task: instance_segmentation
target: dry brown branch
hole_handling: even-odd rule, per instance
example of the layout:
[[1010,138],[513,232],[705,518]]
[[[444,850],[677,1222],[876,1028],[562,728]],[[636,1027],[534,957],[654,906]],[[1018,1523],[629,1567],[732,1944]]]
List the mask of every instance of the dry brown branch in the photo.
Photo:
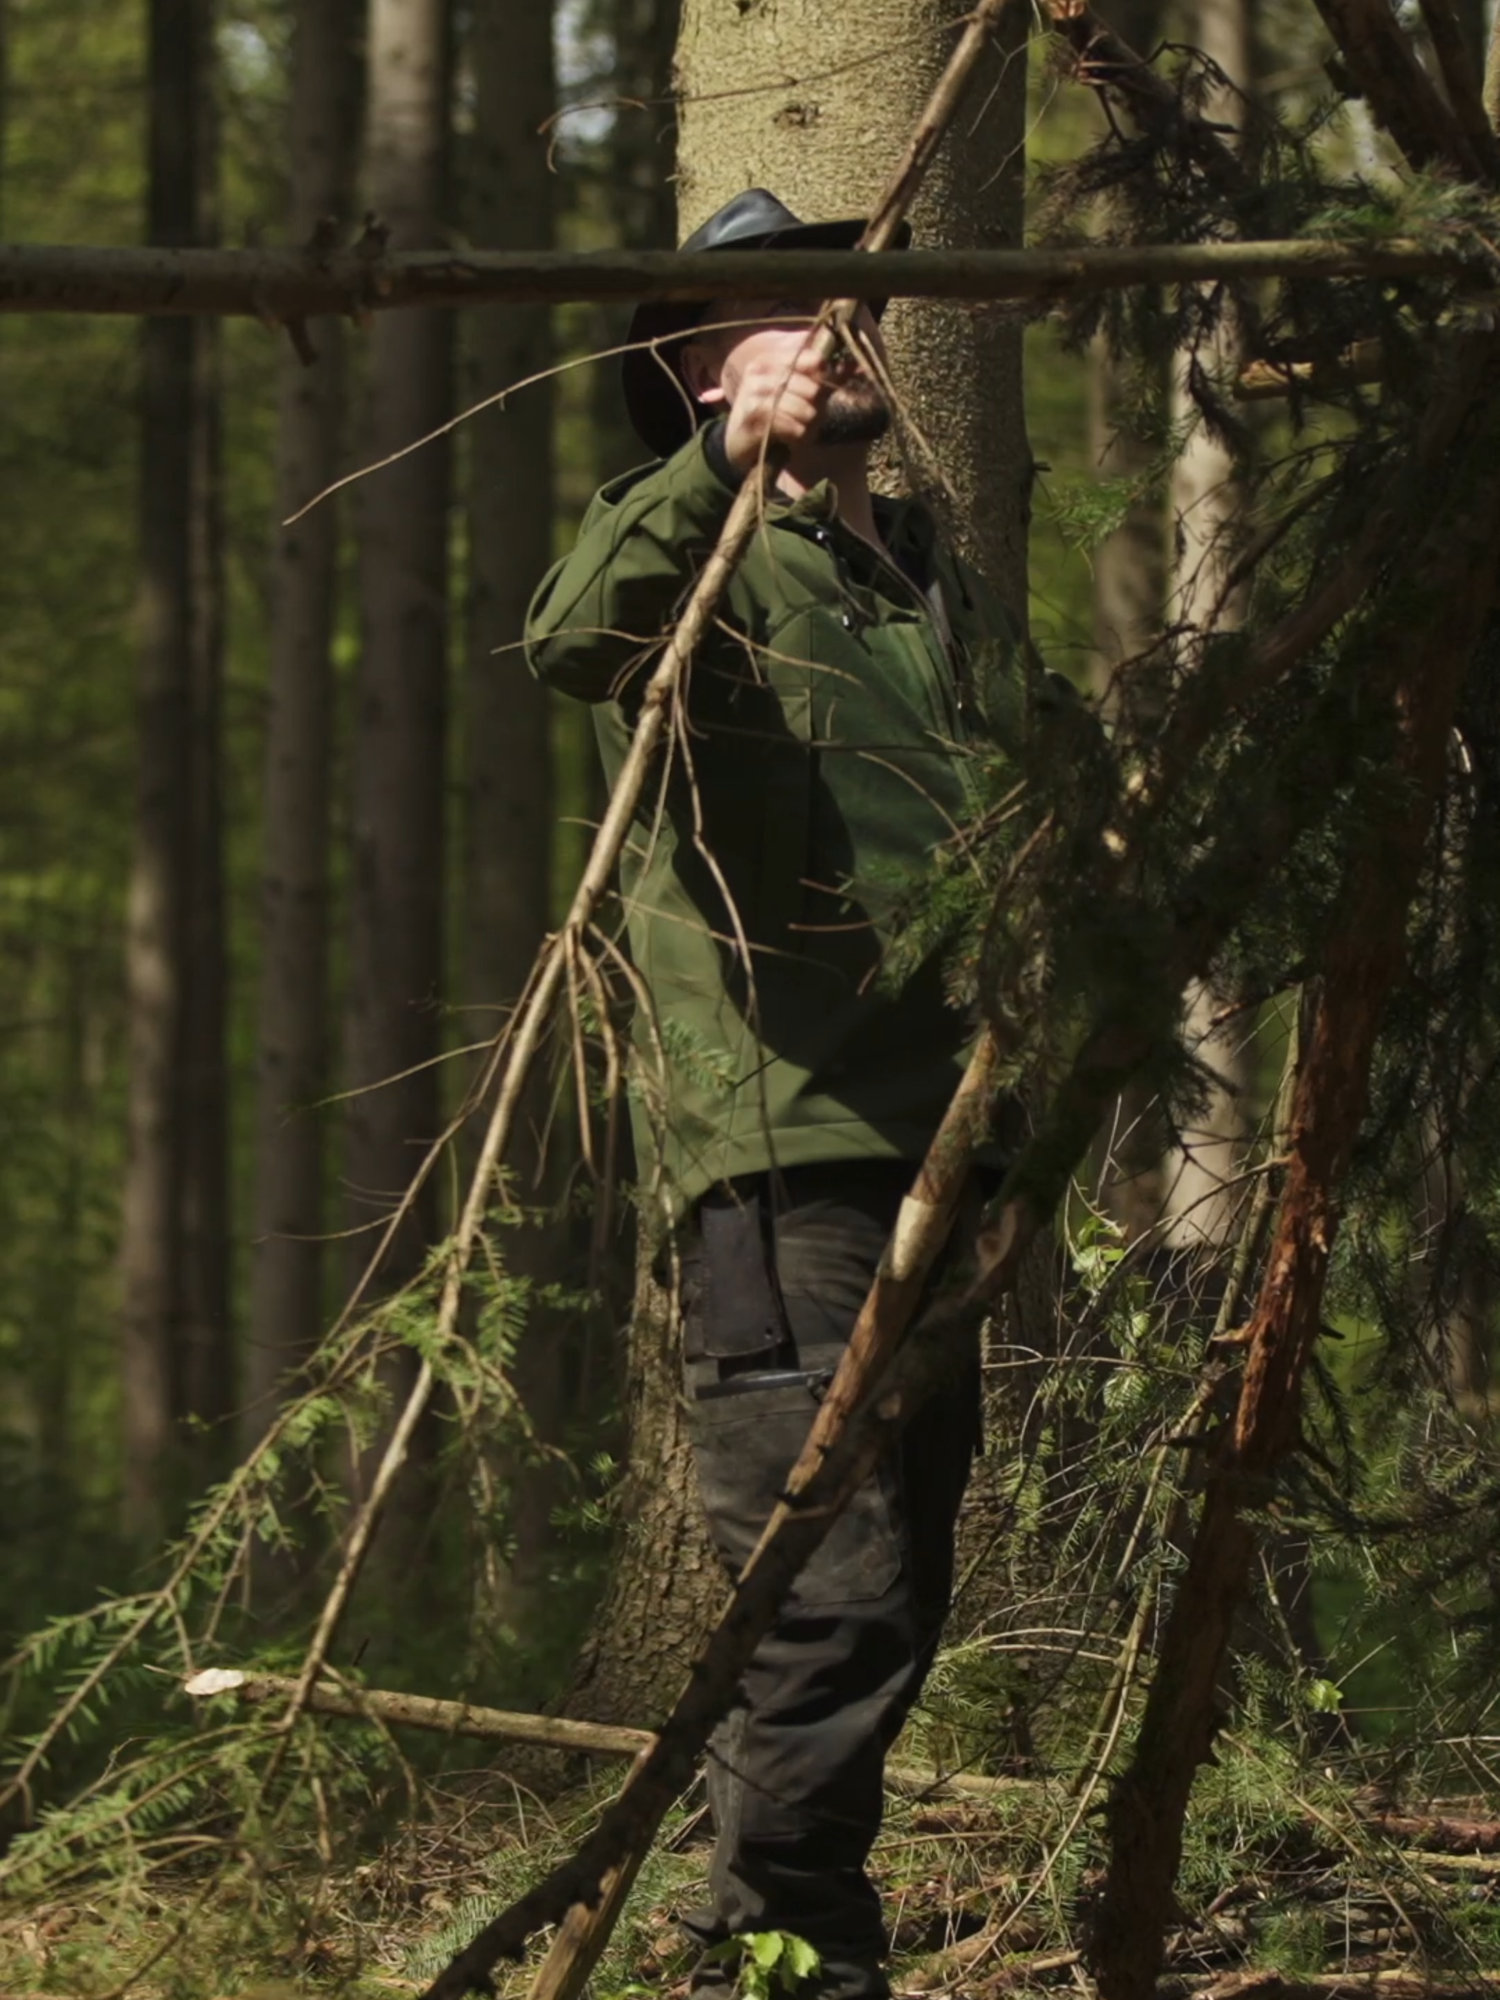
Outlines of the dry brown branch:
[[1209,1462],[1202,1515],[1166,1628],[1131,1767],[1116,1787],[1110,1814],[1110,1862],[1091,1951],[1103,2000],[1150,2000],[1161,1963],[1188,1795],[1214,1738],[1218,1684],[1231,1623],[1255,1548],[1255,1531],[1243,1512],[1271,1498],[1277,1468],[1298,1441],[1301,1380],[1321,1326],[1323,1287],[1337,1223],[1337,1192],[1358,1133],[1381,1008],[1403,961],[1407,907],[1416,890],[1454,704],[1489,604],[1472,579],[1492,572],[1500,549],[1500,450],[1492,415],[1496,361],[1489,355],[1472,396],[1461,456],[1448,470],[1448,505],[1407,558],[1406,585],[1422,594],[1421,643],[1369,674],[1367,696],[1388,703],[1396,742],[1346,868],[1341,922],[1329,941],[1291,1122],[1290,1164],[1278,1224],[1247,1338],[1247,1360],[1235,1419]]
[[1255,190],[1246,168],[1215,125],[1186,102],[1182,94],[1091,10],[1084,0],[1046,0],[1053,30],[1072,50],[1075,80],[1124,110],[1139,131],[1159,145],[1189,156],[1221,194],[1240,199]]
[[[308,1693],[305,1705],[311,1711],[354,1719],[375,1719],[386,1725],[407,1726],[449,1735],[521,1742],[596,1755],[635,1757],[653,1741],[650,1732],[562,1718],[500,1710],[474,1704],[362,1687],[343,1682],[319,1682]],[[290,1697],[297,1684],[290,1676],[209,1668],[187,1679],[183,1691],[198,1700],[231,1695],[248,1705]]]
[[[499,1957],[518,1954],[540,1923],[560,1921],[565,1927],[534,1988],[536,2000],[573,2000],[603,1948],[629,1881],[653,1841],[662,1816],[691,1773],[712,1726],[728,1708],[746,1662],[771,1624],[788,1589],[850,1495],[874,1467],[907,1406],[899,1389],[848,1421],[901,1334],[946,1237],[975,1146],[987,1129],[995,1088],[996,1050],[985,1030],[898,1225],[807,1447],[789,1479],[788,1496],[757,1546],[668,1723],[579,1853],[484,1929],[429,1989],[432,2000],[486,1988]],[[926,106],[863,235],[860,256],[888,248],[1008,0],[981,0]],[[689,656],[700,632],[683,637],[698,607],[701,631],[748,539],[777,469],[768,457],[759,480],[747,481],[667,650]],[[855,314],[850,295],[821,312],[818,345],[828,348]],[[621,774],[605,821],[614,816],[624,784]]]
[[825,251],[791,260],[775,251],[424,252],[389,253],[371,261],[350,250],[321,261],[297,251],[178,250],[25,245],[0,247],[0,313],[39,312],[109,315],[214,315],[254,317],[274,327],[308,317],[411,308],[460,308],[482,304],[775,296],[809,300],[901,296],[983,301],[1046,302],[1093,290],[1224,277],[1420,276],[1463,269],[1472,256],[1461,244],[1397,239],[1381,242],[1284,240],[1032,250]]

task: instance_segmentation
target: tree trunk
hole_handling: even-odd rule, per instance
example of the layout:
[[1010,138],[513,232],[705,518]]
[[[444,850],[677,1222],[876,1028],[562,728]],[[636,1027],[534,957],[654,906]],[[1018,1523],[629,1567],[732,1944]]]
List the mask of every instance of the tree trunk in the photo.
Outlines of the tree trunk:
[[[928,0],[882,0],[873,12],[834,21],[824,12],[725,9],[704,0],[684,0],[676,73],[682,119],[677,179],[681,235],[747,185],[764,184],[807,220],[863,213],[884,172],[892,166],[951,49],[952,14]],[[621,1512],[630,1525],[590,1642],[574,1704],[580,1712],[619,1720],[640,1719],[685,1670],[722,1589],[722,1572],[707,1545],[679,1411],[678,1331],[668,1301],[642,1268],[628,1358],[628,1466]],[[1024,616],[1026,518],[1031,469],[1021,408],[1021,336],[998,318],[928,303],[895,302],[885,322],[895,378],[956,491],[959,538]],[[1019,245],[1024,121],[1024,56],[1012,50],[974,80],[972,101],[987,106],[983,124],[940,152],[915,206],[916,240],[937,245]],[[818,77],[795,90],[722,92],[725,75],[750,83],[771,76]],[[890,44],[900,55],[888,64],[841,69],[841,61]]]
[[[235,1400],[235,1361],[229,1300],[229,1111],[227,1049],[227,951],[224,868],[223,763],[224,583],[223,575],[222,328],[211,320],[195,329],[193,428],[189,535],[191,679],[189,698],[190,831],[187,862],[183,1043],[180,1070],[182,1141],[179,1191],[181,1414],[216,1427],[193,1453],[196,1474],[211,1476],[222,1468],[232,1442],[221,1430]],[[196,241],[211,246],[219,239],[219,128],[212,0],[202,0],[195,22],[198,169]]]
[[[747,185],[766,185],[806,221],[864,214],[881,174],[892,164],[952,47],[955,13],[940,0],[878,0],[845,19],[820,8],[723,7],[710,0],[685,0],[676,74],[681,98],[679,224],[684,234]],[[955,505],[948,526],[965,553],[989,576],[1023,626],[1027,609],[1026,533],[1032,470],[1024,418],[1021,327],[998,312],[898,299],[883,323],[897,387],[952,490]],[[936,158],[913,208],[914,241],[929,247],[1019,248],[1023,229],[1026,12],[1012,9],[1010,39],[974,81],[972,102],[984,112],[966,117]],[[847,65],[878,50],[889,50],[888,60]],[[726,94],[725,77],[741,86]]]
[[652,1727],[680,1686],[694,1654],[727,1592],[723,1568],[709,1543],[700,1507],[681,1396],[680,1329],[670,1295],[652,1279],[647,1256],[642,1257],[628,1342],[625,1429],[628,1442],[628,1467],[615,1504],[619,1530],[607,1591],[593,1625],[568,1702],[568,1713],[596,1720]]
[[[253,1243],[243,1405],[246,1447],[264,1428],[286,1373],[313,1350],[322,1322],[323,1126],[315,1105],[326,1089],[328,865],[332,684],[331,644],[337,604],[339,511],[330,501],[289,528],[278,528],[273,550],[261,885],[261,955],[257,1039]],[[290,240],[308,243],[324,218],[348,218],[352,209],[358,98],[359,0],[300,0],[294,27],[288,144],[291,167]],[[342,321],[327,318],[310,329],[318,359],[308,367],[286,339],[280,357],[275,517],[278,525],[330,482],[337,473],[345,386],[345,337]]]
[[[1104,697],[1113,673],[1159,631],[1166,592],[1166,570],[1169,536],[1162,497],[1155,495],[1133,499],[1118,529],[1102,542],[1094,557],[1094,653],[1091,675],[1094,693]],[[1124,403],[1127,385],[1123,370],[1100,335],[1090,349],[1088,387],[1091,461],[1099,475],[1111,481],[1139,480],[1149,469],[1156,448],[1133,429]],[[1111,10],[1111,25],[1135,51],[1148,55],[1159,37],[1160,0],[1123,0]]]
[[[358,510],[361,653],[356,687],[345,1087],[354,1092],[347,1113],[345,1171],[350,1192],[351,1268],[358,1275],[440,1122],[436,1059],[440,1046],[448,597],[448,450],[439,440],[364,481]],[[367,154],[370,200],[397,248],[437,240],[443,232],[448,118],[448,10],[443,0],[373,0],[369,25]],[[378,321],[369,339],[369,404],[362,442],[369,458],[378,460],[434,430],[450,413],[449,325],[439,314],[415,312]],[[385,1260],[378,1288],[388,1292],[415,1276],[437,1228],[431,1188],[412,1205]],[[418,1529],[420,1467],[415,1464],[383,1538],[391,1554]],[[416,1365],[409,1353],[396,1385],[399,1392]]]
[[[173,1415],[180,1391],[176,1361],[182,1155],[181,1060],[186,1013],[185,960],[189,930],[195,632],[191,520],[194,464],[196,322],[162,318],[146,321],[143,334],[140,645],[135,834],[127,924],[128,1089],[126,1174],[121,1215],[121,1292],[125,1518],[130,1531],[150,1536],[161,1524]],[[197,61],[200,0],[151,0],[148,19],[148,235],[154,244],[187,246],[197,233],[200,150]]]
[[[519,646],[529,597],[551,560],[554,507],[552,439],[555,398],[549,381],[536,383],[474,421],[469,435],[469,627],[464,709],[465,877],[462,959],[466,1041],[495,1034],[525,985],[549,922],[554,811],[551,737],[552,697],[527,671]],[[471,47],[476,106],[470,230],[476,247],[551,249],[555,233],[545,124],[555,108],[551,6],[537,4],[514,13],[494,7],[476,13]],[[552,1468],[529,1455],[518,1465],[509,1454],[499,1473],[508,1489],[509,1560],[487,1565],[484,1619],[524,1629],[526,1587],[542,1580],[557,1492]],[[553,358],[552,311],[532,305],[483,309],[470,317],[474,398],[487,397],[543,371]],[[516,1386],[539,1438],[556,1444],[564,1421],[565,1337],[554,1316],[532,1312],[527,1318],[513,1366]],[[523,1200],[537,1198],[541,1164],[531,1137],[545,1122],[545,1081],[539,1074],[521,1139],[509,1156]],[[531,1230],[510,1232],[500,1248],[511,1266],[538,1279],[557,1274],[551,1240]]]

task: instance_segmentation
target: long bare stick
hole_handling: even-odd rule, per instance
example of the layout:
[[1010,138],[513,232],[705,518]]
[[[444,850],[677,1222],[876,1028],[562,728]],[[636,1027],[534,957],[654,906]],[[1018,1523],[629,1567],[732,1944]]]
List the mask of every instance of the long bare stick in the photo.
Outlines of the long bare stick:
[[371,259],[349,250],[320,261],[300,252],[29,245],[0,247],[0,314],[47,312],[93,315],[253,317],[275,327],[309,318],[409,308],[458,309],[484,304],[716,298],[774,295],[798,298],[915,296],[947,299],[1044,301],[1099,289],[1231,277],[1413,276],[1462,269],[1475,255],[1460,242],[1271,239],[1266,241],[1026,250],[943,249],[893,252],[825,251],[792,261],[773,251],[407,252]]
[[[562,930],[548,940],[522,1008],[510,1027],[509,1059],[450,1251],[434,1331],[439,1347],[455,1336],[466,1274],[482,1224],[491,1185],[509,1138],[525,1081],[563,981],[570,951],[583,937],[608,889],[689,663],[754,533],[779,470],[778,454],[766,453],[757,478],[747,479],[730,507],[724,526],[646,685],[632,740]],[[325,1603],[280,1727],[289,1732],[320,1675],[376,1528],[436,1382],[433,1365],[424,1359],[348,1537],[340,1568]],[[982,0],[914,135],[865,235],[872,252],[891,242],[940,135],[955,110],[959,93],[1008,0]],[[847,298],[824,310],[831,327],[853,316],[855,303]],[[280,1759],[274,1756],[268,1776],[274,1776]]]

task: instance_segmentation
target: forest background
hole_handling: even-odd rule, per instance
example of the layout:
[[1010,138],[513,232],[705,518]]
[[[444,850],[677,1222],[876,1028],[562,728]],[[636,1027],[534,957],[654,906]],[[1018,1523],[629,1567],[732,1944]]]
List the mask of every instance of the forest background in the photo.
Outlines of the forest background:
[[[523,991],[538,943],[567,905],[600,803],[587,715],[531,685],[514,650],[526,597],[600,481],[636,461],[607,359],[625,314],[577,305],[380,316],[372,327],[0,316],[5,512],[0,1109],[10,1143],[0,1164],[0,1643],[9,1646],[144,1578],[201,1493],[242,1459],[351,1292],[426,1143],[465,1105],[481,1045]],[[639,0],[480,8],[420,0],[248,6],[0,3],[0,234],[16,242],[644,247],[675,242],[676,111],[763,88],[703,71],[707,11]],[[719,1588],[683,1508],[683,1458],[648,1342],[624,1335],[635,1287],[630,1203],[597,1049],[575,1064],[562,1036],[494,1223],[505,1254],[475,1287],[476,1376],[448,1381],[388,1515],[337,1658],[377,1685],[575,1708],[644,1723]],[[1274,1143],[1278,1080],[1295,1037],[1294,979],[1233,1009],[1230,1038],[1199,1016],[1196,1131],[1168,1130],[1163,1100],[1128,1099],[1064,1228],[1073,1302],[1114,1290],[1089,1357],[1118,1387],[1040,1409],[1029,1447],[1047,1490],[980,1482],[955,1647],[921,1727],[939,1759],[1019,1775],[1101,1748],[1089,1720],[1114,1670],[1066,1620],[1076,1578],[1120,1529],[1096,1495],[1098,1439],[1140,1436],[1147,1321],[1205,1312],[1178,1253],[1233,1259]],[[1240,1692],[1305,1750],[1347,1726],[1377,1745],[1440,1713],[1441,1659],[1465,1635],[1462,1770],[1487,1786],[1486,1706],[1471,1697],[1491,1626],[1471,1575],[1488,1486],[1489,1182],[1459,1197],[1429,1171],[1398,1224],[1374,1201],[1367,1240],[1426,1270],[1432,1240],[1455,1252],[1419,1366],[1351,1308],[1320,1382],[1338,1449],[1457,1538],[1430,1574],[1466,1577],[1451,1606],[1413,1617],[1429,1578],[1394,1536],[1326,1505],[1348,1537],[1315,1551],[1296,1523],[1270,1540],[1258,1630],[1243,1634]],[[1115,670],[1182,600],[1237,497],[1237,468],[1162,374],[1153,413],[1106,340],[1039,318],[1024,333],[1024,414],[1033,458],[1027,616],[1045,661],[1109,701]],[[453,1221],[455,1185],[439,1174],[402,1216],[379,1282],[390,1303],[377,1364],[309,1418],[315,1444],[291,1489],[268,1489],[253,1560],[231,1566],[237,1637],[263,1661],[297,1644],[425,1330],[399,1299]],[[1138,3],[1112,17],[1135,45],[1189,44],[1276,116],[1321,116],[1328,42],[1308,9],[1215,0],[1168,15]],[[1024,106],[1035,208],[1104,124],[1039,44]],[[126,1684],[124,1717],[54,1747],[42,1804],[98,1770],[102,1747],[155,1708],[150,1683]],[[432,431],[475,400],[560,364],[558,371],[286,525],[321,488]],[[861,103],[894,154],[910,105],[861,55],[818,87]],[[921,307],[909,309],[926,405],[976,406],[962,347],[921,346]],[[646,1493],[619,1466],[623,1415],[669,1496],[666,1538],[630,1537]],[[1345,173],[1379,172],[1387,145],[1357,105],[1328,118]],[[1247,401],[1243,430],[1267,461],[1290,447],[1281,405]],[[1022,558],[999,512],[965,523],[1014,586]],[[1128,1681],[1159,1602],[1153,1571],[1122,1641]],[[797,73],[775,77],[789,150],[808,122]],[[915,42],[945,24],[915,5],[881,14]],[[981,310],[969,323],[994,333],[1019,358],[1017,317]],[[1456,15],[1480,68],[1488,23],[1474,6]],[[23,1677],[12,1716],[23,1743],[39,1696]],[[1188,101],[1211,100],[1220,78],[1200,65]]]

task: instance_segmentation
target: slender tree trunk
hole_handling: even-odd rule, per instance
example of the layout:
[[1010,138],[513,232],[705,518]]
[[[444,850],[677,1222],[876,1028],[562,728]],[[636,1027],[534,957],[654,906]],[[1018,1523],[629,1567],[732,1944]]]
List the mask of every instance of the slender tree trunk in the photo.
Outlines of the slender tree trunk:
[[[272,563],[270,660],[265,754],[261,956],[257,1044],[253,1247],[244,1394],[246,1444],[263,1429],[284,1375],[313,1349],[322,1319],[323,1123],[313,1107],[326,1088],[327,939],[333,634],[338,590],[339,511],[331,502],[276,534]],[[352,210],[357,116],[360,0],[300,0],[294,26],[289,146],[291,173],[290,240],[310,242],[324,219],[347,221]],[[337,474],[345,383],[345,336],[342,322],[327,318],[309,330],[319,358],[307,367],[288,339],[282,350],[278,388],[276,522],[284,521]]]
[[[209,320],[195,331],[189,551],[191,607],[188,758],[190,778],[181,1096],[182,1137],[178,1207],[181,1237],[180,1414],[219,1426],[233,1408],[236,1372],[229,1299],[227,976],[222,754],[224,638],[222,406],[222,328]],[[219,128],[212,0],[201,0],[195,19],[196,137],[198,152],[196,241],[211,246],[219,240]],[[210,1433],[198,1470],[212,1473],[224,1459],[229,1439]]]
[[[611,0],[614,87],[618,100],[607,144],[600,194],[600,220],[608,242],[623,248],[674,248],[678,238],[674,180],[676,108],[671,99],[672,62],[679,32],[680,0]],[[590,451],[592,482],[596,487],[642,461],[644,448],[627,421],[619,391],[617,361],[591,370]],[[599,306],[590,315],[595,349],[610,350],[624,340],[630,317],[629,306]]]
[[[350,1198],[352,1269],[362,1272],[379,1225],[397,1204],[440,1121],[436,1059],[440,1048],[448,615],[448,450],[438,441],[364,481],[358,512],[361,655],[356,690],[345,1083],[350,1091],[345,1162]],[[370,200],[397,248],[438,240],[443,234],[448,121],[449,15],[445,0],[373,0],[369,25],[367,158]],[[370,337],[365,450],[375,460],[412,443],[444,422],[450,410],[450,324],[438,313],[414,312],[380,319]],[[383,1290],[415,1275],[438,1222],[430,1189],[408,1212],[383,1270]],[[416,1530],[415,1473],[388,1529]]]
[[[180,1070],[185,1016],[184,961],[189,931],[194,639],[191,513],[194,448],[196,324],[164,318],[146,321],[143,338],[140,647],[135,844],[127,919],[128,1153],[121,1219],[122,1364],[125,1518],[131,1530],[148,1535],[159,1526],[174,1411],[182,1152]],[[185,246],[193,242],[198,220],[198,0],[151,0],[148,19],[148,236],[156,244]]]
[[[554,510],[552,383],[538,382],[475,421],[469,436],[469,625],[464,707],[465,880],[462,973],[467,1040],[496,1032],[523,989],[549,922],[554,818],[550,694],[528,672],[519,646],[529,599],[551,559]],[[555,237],[545,124],[555,108],[551,6],[540,2],[515,14],[494,6],[475,13],[471,45],[476,107],[470,230],[478,247],[548,249]],[[529,1459],[499,1468],[508,1490],[509,1559],[488,1565],[485,1618],[524,1628],[526,1588],[542,1578],[557,1490],[549,1466]],[[545,305],[482,309],[470,319],[474,393],[483,398],[544,371],[553,357],[552,314]],[[554,1318],[530,1314],[512,1367],[516,1386],[538,1437],[555,1444],[564,1422],[566,1342]],[[523,1199],[538,1197],[543,1169],[531,1136],[545,1121],[544,1086],[533,1092],[533,1112],[510,1159]],[[557,1262],[551,1239],[514,1231],[502,1247],[511,1267],[541,1280]]]
[[10,0],[0,0],[0,232],[4,232],[4,205],[10,112],[11,77],[10,72]]

